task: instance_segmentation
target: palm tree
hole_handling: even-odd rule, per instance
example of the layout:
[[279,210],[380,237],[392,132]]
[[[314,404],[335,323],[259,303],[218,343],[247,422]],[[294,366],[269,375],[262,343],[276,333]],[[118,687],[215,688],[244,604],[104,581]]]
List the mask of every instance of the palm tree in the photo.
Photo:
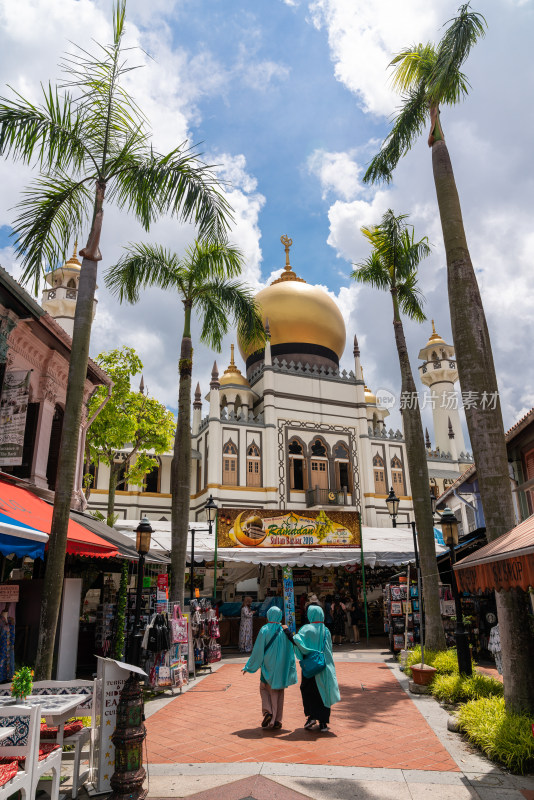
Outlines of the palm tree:
[[426,624],[426,644],[430,649],[441,650],[446,647],[440,608],[439,589],[432,514],[429,498],[429,481],[426,450],[416,388],[411,368],[401,315],[421,323],[426,319],[422,309],[423,298],[417,284],[417,267],[422,259],[430,254],[427,237],[416,242],[412,226],[411,233],[405,221],[408,215],[395,216],[391,209],[384,214],[379,225],[360,229],[373,248],[369,257],[352,272],[352,277],[357,281],[391,293],[393,308],[393,324],[401,374],[401,396],[403,400],[403,419],[408,465],[419,545],[421,567],[424,578],[423,586]]
[[242,255],[238,249],[227,244],[197,241],[186,252],[183,258],[159,246],[140,244],[130,246],[117,264],[109,269],[106,278],[107,285],[120,301],[138,302],[140,288],[153,286],[176,292],[184,307],[184,320],[179,365],[179,388],[178,411],[171,476],[171,554],[172,576],[171,597],[183,605],[185,568],[186,564],[191,482],[191,381],[193,358],[191,331],[191,315],[195,312],[201,323],[200,341],[218,351],[233,319],[244,342],[263,342],[265,335],[263,325],[251,291],[235,278],[241,273]]
[[26,190],[14,227],[17,251],[22,258],[23,281],[32,281],[37,292],[44,264],[54,265],[64,259],[69,242],[84,225],[90,226],[86,247],[79,252],[83,258],[78,291],[52,527],[44,583],[35,678],[49,680],[62,589],[68,524],[74,481],[83,398],[83,388],[86,375],[98,262],[103,258],[99,249],[105,199],[132,213],[147,230],[158,215],[166,213],[197,225],[200,236],[222,239],[231,214],[210,168],[200,161],[196,153],[181,146],[163,156],[152,148],[146,119],[122,85],[123,77],[134,68],[127,63],[123,44],[126,0],[116,0],[113,9],[113,43],[98,46],[97,56],[81,49],[65,57],[62,66],[66,78],[61,88],[47,85],[41,105],[35,105],[17,93],[10,99],[0,98],[0,154],[39,166],[40,175]]
[[[366,182],[390,181],[395,167],[423,130],[426,120],[430,121],[429,145],[432,149],[433,172],[447,260],[448,287],[452,332],[462,390],[482,400],[475,406],[468,405],[465,410],[489,541],[512,529],[516,523],[513,505],[503,424],[490,338],[479,288],[469,253],[452,166],[440,119],[440,107],[457,104],[468,92],[469,85],[462,67],[476,41],[485,34],[486,20],[463,4],[437,46],[420,44],[402,51],[390,62],[394,69],[394,85],[401,94],[403,103],[380,152],[373,158],[364,178]],[[534,661],[534,641],[530,633],[527,603],[521,593],[497,592],[496,597],[503,653],[503,671],[506,705],[511,710],[534,712],[534,684],[530,667]]]

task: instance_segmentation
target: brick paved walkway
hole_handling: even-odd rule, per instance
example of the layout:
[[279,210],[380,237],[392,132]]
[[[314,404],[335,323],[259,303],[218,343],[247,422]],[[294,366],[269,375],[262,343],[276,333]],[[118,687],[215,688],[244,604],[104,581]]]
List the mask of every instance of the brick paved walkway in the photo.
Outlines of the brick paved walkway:
[[147,720],[148,762],[157,764],[263,762],[412,769],[458,772],[458,767],[386,665],[378,663],[337,663],[336,667],[343,701],[332,708],[331,733],[323,734],[305,731],[299,686],[286,690],[284,728],[278,732],[259,728],[261,716],[257,674],[242,676],[240,664],[226,664],[181,696],[173,700]]

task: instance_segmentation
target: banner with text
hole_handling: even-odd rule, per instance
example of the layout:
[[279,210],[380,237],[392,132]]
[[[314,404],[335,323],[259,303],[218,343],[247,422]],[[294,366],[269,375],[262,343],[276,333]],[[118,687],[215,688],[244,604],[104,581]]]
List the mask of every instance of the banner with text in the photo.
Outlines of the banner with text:
[[359,512],[312,510],[301,513],[286,510],[240,509],[225,508],[218,521],[218,547],[322,547],[326,546],[345,547],[360,547],[361,529]]
[[12,371],[5,374],[0,405],[0,466],[17,466],[22,464],[23,450],[29,394],[31,371]]

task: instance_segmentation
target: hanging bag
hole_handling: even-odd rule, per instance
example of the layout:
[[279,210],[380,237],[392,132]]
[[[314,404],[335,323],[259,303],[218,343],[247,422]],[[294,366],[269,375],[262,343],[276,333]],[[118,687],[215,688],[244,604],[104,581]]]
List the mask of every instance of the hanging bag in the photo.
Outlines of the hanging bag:
[[326,661],[324,651],[326,631],[323,636],[323,643],[320,651],[313,651],[305,655],[301,661],[301,665],[302,673],[305,678],[311,678],[323,671],[326,667]]
[[179,604],[173,606],[173,613],[171,621],[171,638],[173,644],[187,643],[188,639],[187,620],[182,616],[180,606]]

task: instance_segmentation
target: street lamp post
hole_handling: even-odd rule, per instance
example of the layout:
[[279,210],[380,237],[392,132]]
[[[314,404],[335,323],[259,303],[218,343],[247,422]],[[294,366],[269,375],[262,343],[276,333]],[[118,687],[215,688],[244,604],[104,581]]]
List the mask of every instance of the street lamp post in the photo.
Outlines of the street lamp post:
[[149,551],[151,536],[153,530],[148,519],[145,516],[140,522],[136,530],[136,549],[139,555],[135,606],[134,621],[131,640],[129,662],[139,666],[140,655],[141,633],[139,628],[141,609],[145,558]]
[[[207,520],[209,525],[209,535],[212,536],[212,526],[216,519],[218,508],[211,494],[205,507]],[[214,593],[213,591],[214,603],[216,600],[217,569],[217,532],[216,530],[214,553]]]
[[388,497],[386,499],[386,503],[389,514],[392,520],[392,524],[395,529],[396,526],[396,520],[398,513],[399,503],[400,503],[399,499],[395,494],[393,487],[391,487]]
[[456,627],[455,634],[458,664],[460,674],[470,676],[472,673],[472,667],[468,635],[465,629],[463,621],[463,614],[460,595],[457,587],[455,574],[453,568],[456,560],[455,555],[455,547],[458,543],[458,522],[456,517],[450,508],[445,508],[444,512],[440,515],[443,537],[445,544],[449,547],[451,568],[451,585],[455,603],[456,615]]

